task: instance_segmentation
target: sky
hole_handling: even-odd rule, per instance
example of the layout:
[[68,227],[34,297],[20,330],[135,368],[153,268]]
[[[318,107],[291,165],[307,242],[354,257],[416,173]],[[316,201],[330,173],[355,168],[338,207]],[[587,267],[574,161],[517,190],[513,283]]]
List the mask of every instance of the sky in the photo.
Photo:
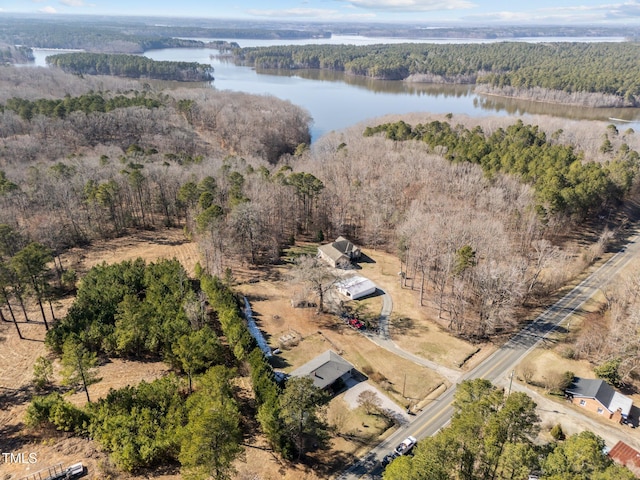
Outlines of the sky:
[[486,24],[563,24],[567,25],[586,24],[640,25],[640,0],[633,0],[608,3],[596,0],[539,0],[535,1],[473,0],[141,0],[0,0],[0,12],[21,13],[119,15],[244,19],[249,20],[270,20],[336,22],[393,22],[435,24],[443,23]]

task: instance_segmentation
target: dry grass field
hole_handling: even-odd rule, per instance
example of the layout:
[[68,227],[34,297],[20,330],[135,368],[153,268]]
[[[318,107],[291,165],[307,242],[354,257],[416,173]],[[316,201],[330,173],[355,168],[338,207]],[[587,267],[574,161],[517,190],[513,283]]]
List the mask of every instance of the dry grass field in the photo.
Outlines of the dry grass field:
[[360,273],[373,281],[390,294],[393,300],[393,313],[391,319],[390,334],[397,345],[411,353],[451,368],[456,368],[478,349],[480,349],[464,367],[468,367],[476,364],[480,359],[484,358],[494,351],[495,347],[490,344],[473,345],[451,335],[437,323],[437,309],[428,302],[430,293],[425,294],[425,305],[421,307],[419,303],[419,286],[417,281],[412,291],[409,278],[407,287],[402,286],[399,279],[400,263],[397,257],[382,251],[365,250],[364,252],[376,263],[363,263]]

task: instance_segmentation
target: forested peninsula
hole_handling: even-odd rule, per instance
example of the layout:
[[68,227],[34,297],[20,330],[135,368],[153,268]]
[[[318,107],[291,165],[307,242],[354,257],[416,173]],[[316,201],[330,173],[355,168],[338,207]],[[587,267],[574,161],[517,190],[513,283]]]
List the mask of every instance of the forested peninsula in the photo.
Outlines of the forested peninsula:
[[[379,79],[437,83],[463,83],[480,85],[480,93],[490,93],[508,96],[522,96],[524,91],[538,90],[537,97],[548,97],[550,92],[563,92],[553,98],[554,102],[603,107],[635,107],[640,105],[640,65],[637,61],[640,45],[632,42],[616,43],[528,43],[507,42],[488,44],[384,44],[364,46],[344,45],[316,45],[259,47],[236,49],[234,55],[239,63],[261,69],[327,69]],[[542,100],[549,98],[531,98]]]
[[213,69],[211,65],[194,62],[156,61],[141,56],[117,54],[104,54],[77,52],[50,56],[46,58],[47,64],[57,67],[68,73],[76,74],[101,75],[109,75],[123,77],[195,82],[209,81],[213,79]]

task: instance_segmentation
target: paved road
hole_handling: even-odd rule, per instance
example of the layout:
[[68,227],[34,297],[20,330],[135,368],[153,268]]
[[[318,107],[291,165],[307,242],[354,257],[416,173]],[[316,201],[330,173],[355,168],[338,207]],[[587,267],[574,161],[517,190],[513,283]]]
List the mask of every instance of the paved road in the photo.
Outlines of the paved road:
[[[579,308],[631,261],[640,251],[640,238],[636,234],[624,248],[586,278],[578,285],[513,337],[502,347],[475,368],[461,377],[460,380],[483,378],[494,382],[503,381],[529,352],[545,339],[547,335]],[[426,408],[406,427],[401,428],[388,438],[375,447],[363,458],[345,470],[340,479],[352,479],[364,477],[378,478],[382,470],[379,461],[406,437],[412,435],[419,439],[433,435],[448,424],[453,412],[452,403],[455,391],[455,386],[446,391]]]

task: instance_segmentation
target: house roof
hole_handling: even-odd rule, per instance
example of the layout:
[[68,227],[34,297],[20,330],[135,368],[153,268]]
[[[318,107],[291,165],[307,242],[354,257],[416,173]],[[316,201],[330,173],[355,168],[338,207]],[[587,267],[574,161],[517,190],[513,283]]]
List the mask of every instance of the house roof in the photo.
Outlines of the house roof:
[[640,452],[639,452],[628,445],[621,441],[619,441],[608,453],[609,457],[618,463],[627,467],[636,475],[640,474]]
[[319,247],[318,248],[323,254],[335,262],[336,262],[342,258],[348,259],[348,257],[341,251],[334,246],[334,242],[329,244],[326,244]]
[[362,276],[353,276],[341,281],[336,285],[338,290],[342,293],[352,298],[359,298],[363,294],[367,292],[373,292],[377,288],[374,282]]
[[309,377],[313,379],[314,386],[323,389],[332,384],[346,373],[354,369],[353,365],[346,361],[339,355],[331,350],[327,351],[295,370],[289,375],[299,377]]
[[619,409],[624,416],[628,415],[632,406],[632,400],[629,398],[617,392],[608,384],[604,381],[599,379],[588,379],[576,377],[571,385],[566,392],[577,398],[592,398],[598,401],[612,413]]
[[345,238],[340,235],[333,244],[334,248],[347,255],[348,255],[358,249],[354,244]]
[[333,242],[318,247],[318,250],[331,259],[335,262],[344,257],[347,261],[352,256],[350,255],[358,250],[352,242],[341,236]]

